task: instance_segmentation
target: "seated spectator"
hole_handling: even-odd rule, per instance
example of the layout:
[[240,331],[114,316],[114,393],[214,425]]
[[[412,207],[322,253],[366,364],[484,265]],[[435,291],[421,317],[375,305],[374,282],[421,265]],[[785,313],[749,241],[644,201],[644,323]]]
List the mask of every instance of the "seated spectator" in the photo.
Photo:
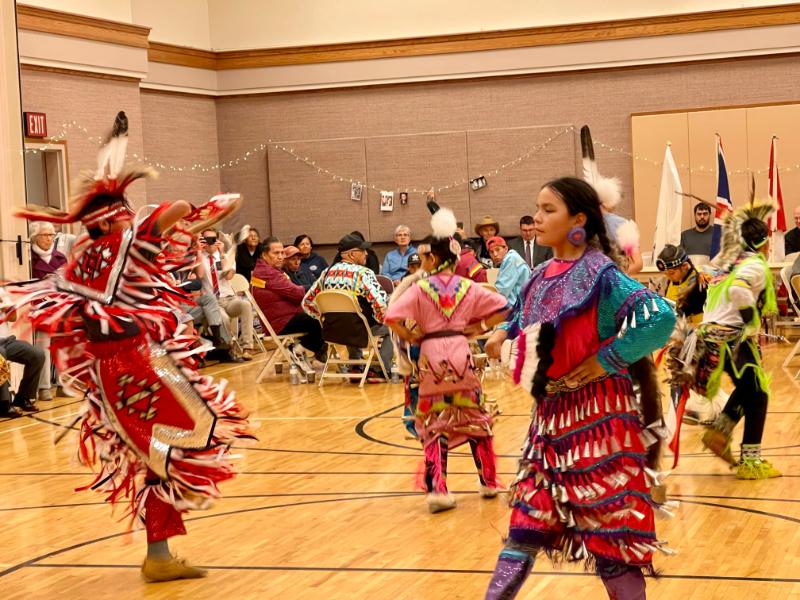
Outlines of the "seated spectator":
[[317,278],[308,270],[302,269],[301,264],[302,257],[298,248],[294,246],[285,246],[284,252],[283,270],[294,284],[302,286],[306,292]]
[[478,236],[476,240],[478,244],[475,255],[478,261],[486,268],[491,268],[493,263],[489,251],[487,244],[488,240],[499,235],[499,224],[491,215],[487,215],[475,225],[475,231]]
[[385,256],[382,269],[381,274],[390,278],[396,285],[408,273],[407,262],[410,255],[416,253],[414,246],[410,245],[411,237],[411,233],[410,228],[404,225],[398,225],[395,230],[394,240],[398,247],[390,251]]
[[[354,293],[374,335],[380,339],[380,358],[387,372],[392,368],[393,347],[388,336],[389,330],[383,323],[383,318],[388,302],[388,297],[378,282],[373,272],[365,266],[367,259],[367,251],[370,247],[370,243],[365,241],[362,236],[352,233],[340,239],[338,249],[341,260],[325,270],[306,294],[302,305],[305,312],[316,319],[320,319],[320,313],[315,304],[315,298],[323,290],[335,289],[350,291]],[[351,348],[351,358],[355,351],[360,349]]]
[[249,282],[251,273],[261,253],[261,242],[259,233],[256,229],[251,227],[244,241],[237,245],[236,254],[236,272],[243,275]]
[[[215,348],[206,354],[207,359],[230,363],[242,363],[245,359],[233,355],[230,350],[230,337],[226,328],[223,324],[223,313],[216,296],[212,293],[206,292],[203,288],[203,281],[206,275],[205,263],[201,259],[191,272],[185,271],[180,272],[181,278],[177,284],[184,292],[192,298],[195,304],[183,304],[182,307],[197,328],[202,325],[208,326],[205,337],[209,338]],[[203,254],[199,251],[197,255],[202,258]]]
[[421,267],[421,259],[419,254],[416,252],[409,256],[407,263],[408,275],[412,275],[418,271]]
[[784,247],[785,245],[785,256],[796,252],[800,252],[800,205],[794,209],[793,215],[795,227],[788,232],[785,236]]
[[32,255],[31,266],[33,278],[40,279],[55,273],[64,266],[67,262],[66,256],[54,248],[55,230],[53,224],[48,222],[35,222],[31,224],[31,245]]
[[[61,271],[67,262],[66,256],[55,249],[54,241],[56,233],[53,224],[48,222],[33,222],[31,226],[31,267],[32,277],[36,279],[42,279],[48,276],[52,276]],[[50,344],[50,337],[38,331],[34,336],[35,347],[42,351],[44,358],[44,364],[41,371],[41,377],[38,387],[37,399],[43,401],[52,400],[53,375],[49,350]]]
[[531,271],[516,251],[510,250],[502,237],[497,236],[487,240],[487,246],[494,262],[495,266],[499,267],[498,277],[495,283],[498,292],[507,298],[510,305],[515,305],[523,285],[530,277]]
[[264,243],[261,258],[257,261],[251,277],[254,298],[275,332],[281,335],[293,333],[303,333],[300,342],[304,348],[313,352],[318,360],[325,362],[324,350],[325,345],[322,339],[321,327],[319,321],[305,313],[301,306],[306,291],[303,287],[292,282],[282,268],[284,264],[284,246],[276,237],[270,237]]
[[314,279],[318,278],[320,274],[328,265],[324,258],[313,251],[313,243],[310,237],[304,233],[295,238],[293,246],[298,248],[301,258],[301,269],[307,271],[312,275]]
[[536,242],[534,221],[533,216],[527,215],[521,217],[519,224],[520,230],[520,237],[510,240],[508,244],[510,250],[514,250],[523,258],[528,266],[531,270],[540,263],[544,262],[552,257],[552,248],[540,245]]
[[10,384],[6,382],[0,386],[0,417],[20,417],[24,412],[34,412],[38,410],[32,401],[36,394],[45,360],[43,351],[27,342],[18,339],[14,336],[0,337],[0,355],[8,361],[24,365],[23,375],[12,403]]
[[220,307],[231,319],[233,336],[238,335],[239,342],[242,352],[241,357],[245,360],[252,360],[253,340],[253,309],[249,301],[238,296],[234,292],[230,282],[235,272],[235,261],[229,261],[225,254],[223,242],[219,238],[218,232],[212,228],[202,232],[200,244],[202,251],[200,258],[204,265],[203,282],[203,291],[216,297]]
[[[370,243],[366,251],[367,253],[365,265],[370,270],[376,275],[380,274],[380,263],[374,250],[372,250]],[[350,235],[355,236],[365,242],[365,236],[359,231],[353,231]],[[337,252],[336,256],[334,257],[333,264],[342,261],[341,252]]]
[[455,273],[460,276],[470,279],[477,282],[487,282],[487,273],[485,268],[475,257],[476,242],[469,239],[463,239],[460,243],[462,247],[458,263],[455,268]]

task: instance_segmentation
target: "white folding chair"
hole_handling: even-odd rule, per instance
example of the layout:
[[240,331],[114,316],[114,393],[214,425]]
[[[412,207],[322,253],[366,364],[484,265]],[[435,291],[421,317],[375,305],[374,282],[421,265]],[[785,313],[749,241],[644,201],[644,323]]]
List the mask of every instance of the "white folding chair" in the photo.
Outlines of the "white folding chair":
[[[800,310],[797,305],[797,298],[800,298],[800,275],[791,276],[791,271],[792,265],[787,265],[781,269],[780,275],[786,289],[790,306],[800,315]],[[791,362],[800,352],[800,338],[798,340],[783,361],[782,367],[787,369]],[[794,321],[780,323],[785,326],[796,327],[800,327],[800,322]],[[800,369],[795,374],[794,378],[797,379],[800,375]]]
[[[321,321],[323,325],[323,338],[328,344],[328,351],[326,361],[320,377],[319,386],[323,385],[325,378],[351,379],[360,377],[359,387],[363,387],[370,367],[375,361],[379,365],[384,377],[388,381],[387,371],[380,358],[378,341],[372,333],[371,328],[354,294],[343,290],[324,290],[316,296],[315,303],[321,315]],[[325,330],[326,315],[332,314],[352,314],[363,323],[368,341],[366,348],[368,352],[366,358],[357,359],[339,358],[333,345],[342,343],[326,339]],[[338,373],[338,365],[349,366],[363,366],[363,370],[359,373]],[[382,343],[391,343],[387,336]],[[329,372],[330,367],[337,367],[333,372]]]
[[243,290],[244,296],[250,301],[256,314],[261,322],[274,347],[271,353],[262,345],[269,357],[267,361],[259,372],[256,378],[255,382],[260,384],[272,366],[296,364],[302,370],[306,370],[306,365],[296,359],[292,350],[292,345],[298,343],[303,334],[298,333],[279,335],[275,331],[253,297],[249,287]]
[[495,284],[499,274],[499,268],[490,268],[486,269],[487,275],[487,282],[493,285]]
[[[258,308],[256,303],[250,291],[250,283],[242,274],[236,273],[230,281],[233,290],[235,294],[245,296],[252,306],[255,315]],[[262,336],[255,332],[254,331],[254,336],[259,347],[262,352],[266,353],[266,348],[261,338]],[[259,318],[263,323],[263,320],[259,314]]]

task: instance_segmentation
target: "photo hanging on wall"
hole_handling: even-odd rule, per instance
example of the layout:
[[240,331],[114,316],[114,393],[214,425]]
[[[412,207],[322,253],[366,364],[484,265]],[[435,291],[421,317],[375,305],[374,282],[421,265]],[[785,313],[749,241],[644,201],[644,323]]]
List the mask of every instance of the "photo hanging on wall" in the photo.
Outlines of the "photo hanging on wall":
[[352,201],[362,201],[363,185],[355,182],[351,184],[351,195],[350,197]]
[[408,192],[404,191],[400,192],[399,193],[399,201],[401,206],[404,206],[408,204],[408,201],[409,197]]
[[394,191],[381,191],[380,195],[381,197],[381,211],[389,212],[393,211],[394,199]]

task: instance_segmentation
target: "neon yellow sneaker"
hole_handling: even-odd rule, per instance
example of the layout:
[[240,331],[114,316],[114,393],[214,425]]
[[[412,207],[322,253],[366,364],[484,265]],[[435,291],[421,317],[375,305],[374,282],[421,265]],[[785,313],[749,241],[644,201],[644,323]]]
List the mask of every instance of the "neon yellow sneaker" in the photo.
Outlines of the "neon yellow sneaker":
[[747,458],[742,460],[735,466],[736,472],[736,478],[744,480],[758,480],[781,477],[782,473],[775,468],[770,462],[759,458]]

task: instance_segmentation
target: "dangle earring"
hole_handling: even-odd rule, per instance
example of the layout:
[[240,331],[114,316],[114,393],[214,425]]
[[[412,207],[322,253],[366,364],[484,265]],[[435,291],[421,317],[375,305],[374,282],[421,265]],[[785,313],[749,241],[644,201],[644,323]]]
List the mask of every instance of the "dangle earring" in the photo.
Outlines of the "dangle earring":
[[576,225],[570,229],[567,235],[567,240],[573,245],[577,247],[585,243],[587,236],[586,231],[581,225]]

